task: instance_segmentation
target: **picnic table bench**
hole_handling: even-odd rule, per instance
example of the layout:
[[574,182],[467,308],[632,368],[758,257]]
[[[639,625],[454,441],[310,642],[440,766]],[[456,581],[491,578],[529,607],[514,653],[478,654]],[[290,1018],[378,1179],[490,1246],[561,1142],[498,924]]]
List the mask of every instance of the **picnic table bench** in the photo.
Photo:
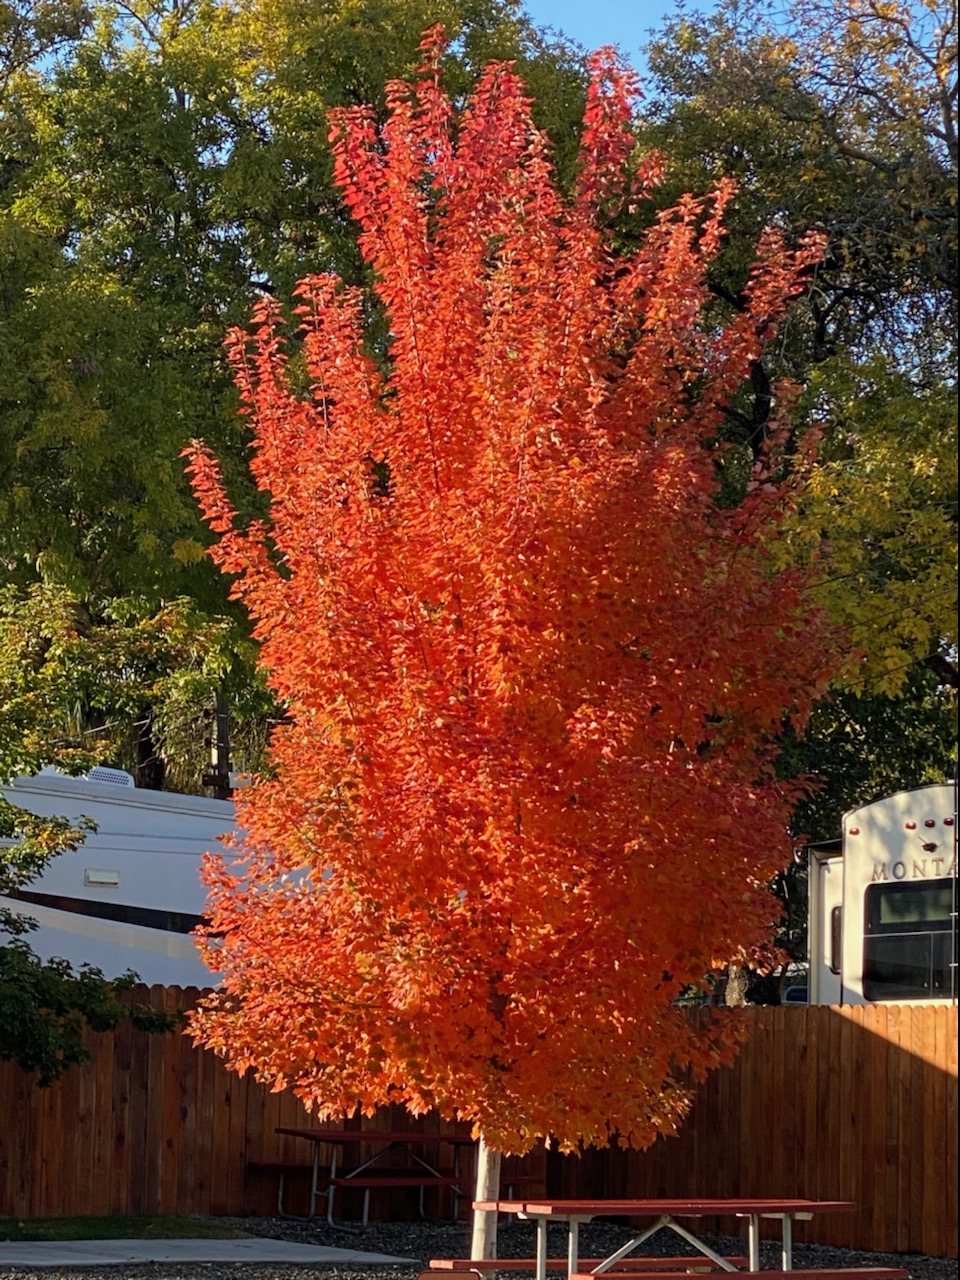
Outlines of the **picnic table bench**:
[[[873,1267],[853,1268],[829,1268],[803,1269],[799,1274],[806,1280],[909,1280],[909,1272],[901,1268]],[[625,1275],[636,1280],[677,1280],[677,1271],[666,1271],[644,1270],[633,1272],[617,1272],[618,1280]],[[772,1270],[748,1270],[738,1271],[738,1276],[748,1277],[752,1280],[783,1280],[785,1273],[782,1269]],[[571,1275],[569,1280],[596,1280],[596,1272],[578,1272]]]
[[[670,1270],[676,1280],[675,1272],[692,1272],[717,1270],[716,1266],[704,1254],[695,1256],[629,1257],[611,1265],[610,1270],[616,1273],[617,1280],[621,1280],[621,1273],[625,1271],[639,1271],[645,1275],[652,1270]],[[532,1271],[536,1269],[536,1258],[510,1259],[447,1259],[435,1258],[428,1262],[429,1272],[421,1273],[460,1271],[493,1272],[500,1271]],[[567,1271],[568,1258],[547,1258],[544,1265],[548,1271]],[[580,1265],[586,1272],[593,1272],[605,1259],[580,1259]],[[744,1256],[727,1256],[728,1261],[738,1268],[747,1266],[749,1260]]]
[[[473,1259],[463,1260],[431,1259],[428,1270],[419,1273],[418,1280],[488,1280],[491,1272],[519,1270],[536,1271],[537,1259]],[[709,1271],[714,1276],[721,1274],[719,1270],[704,1267],[701,1259],[651,1258],[639,1260],[635,1269],[613,1268],[618,1280],[677,1280],[680,1274],[703,1274]],[[891,1267],[839,1267],[804,1269],[798,1273],[802,1280],[910,1280],[907,1269]],[[784,1280],[785,1270],[738,1270],[736,1274],[749,1280]],[[571,1273],[568,1280],[596,1280],[598,1271],[592,1269]],[[549,1259],[546,1266],[551,1270],[566,1270],[566,1259]],[[693,1266],[674,1265],[661,1267],[664,1263],[684,1264],[693,1262]],[[597,1260],[581,1260],[584,1267]]]

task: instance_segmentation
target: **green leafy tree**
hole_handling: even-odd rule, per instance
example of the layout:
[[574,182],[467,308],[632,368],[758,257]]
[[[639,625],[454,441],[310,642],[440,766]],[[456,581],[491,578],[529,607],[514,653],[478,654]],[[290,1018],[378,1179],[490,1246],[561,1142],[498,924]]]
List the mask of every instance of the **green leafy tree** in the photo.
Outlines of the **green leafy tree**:
[[[156,602],[177,594],[223,606],[223,596],[202,553],[206,541],[186,492],[178,454],[187,438],[203,434],[228,458],[242,459],[246,438],[236,425],[235,396],[221,353],[224,334],[264,292],[286,291],[307,271],[333,268],[352,280],[361,270],[354,237],[333,195],[325,116],[330,107],[368,100],[370,88],[415,66],[419,36],[437,6],[405,0],[360,4],[138,3],[98,5],[95,21],[53,64],[28,67],[14,74],[4,120],[12,171],[0,204],[3,302],[0,416],[5,420],[0,548],[28,580],[37,573],[84,596],[139,592]],[[555,79],[556,134],[567,142],[582,76],[566,55],[543,49],[509,4],[451,3],[443,16],[463,34],[454,59],[465,78],[475,57],[519,53],[541,81]]]
[[82,32],[89,26],[91,15],[89,7],[80,0],[3,0],[0,4],[0,88],[6,88],[11,78],[19,72],[37,63],[40,59],[53,57],[64,47],[76,42]]
[[84,1038],[85,1026],[96,1032],[109,1031],[128,1018],[138,1029],[158,1033],[170,1032],[177,1021],[162,1011],[132,1002],[127,995],[138,980],[133,972],[109,981],[97,967],[83,966],[76,970],[60,958],[42,963],[21,938],[0,946],[0,1059],[16,1061],[25,1071],[35,1072],[38,1086],[46,1087],[58,1080],[67,1069],[92,1057]]
[[814,226],[828,234],[829,250],[781,342],[754,365],[749,392],[730,411],[727,430],[749,452],[761,443],[772,404],[771,381],[785,371],[799,378],[807,389],[796,416],[798,432],[812,428],[821,435],[820,454],[790,540],[796,557],[826,543],[836,568],[823,587],[823,599],[853,633],[846,678],[888,695],[908,690],[911,667],[927,665],[947,688],[956,689],[956,350],[957,288],[956,5],[946,0],[796,0],[786,9],[726,0],[711,17],[681,15],[669,22],[650,48],[657,94],[644,121],[644,136],[669,154],[666,199],[676,188],[702,190],[721,176],[736,177],[740,190],[731,237],[710,282],[718,299],[738,307],[747,253],[758,226],[772,219],[796,235]]
[[[909,674],[906,686],[895,699],[884,694],[838,686],[814,710],[801,740],[789,734],[783,744],[782,765],[789,776],[804,774],[816,776],[822,783],[795,808],[793,823],[797,843],[834,839],[840,831],[842,815],[848,810],[894,792],[943,781],[949,776],[956,758],[956,728],[954,719],[938,695],[937,679],[929,670],[917,669]],[[904,716],[904,704],[910,708],[910,716]]]
[[[132,769],[140,785],[159,786],[166,780],[180,790],[197,790],[199,782],[189,747],[203,739],[203,721],[223,687],[232,688],[251,722],[273,705],[246,676],[251,659],[229,618],[212,618],[185,600],[172,601],[157,612],[138,612],[129,598],[116,599],[95,616],[87,603],[54,588],[37,584],[26,591],[7,586],[0,595],[0,776],[10,778],[52,763],[76,773],[103,762]],[[256,750],[241,737],[238,750]]]

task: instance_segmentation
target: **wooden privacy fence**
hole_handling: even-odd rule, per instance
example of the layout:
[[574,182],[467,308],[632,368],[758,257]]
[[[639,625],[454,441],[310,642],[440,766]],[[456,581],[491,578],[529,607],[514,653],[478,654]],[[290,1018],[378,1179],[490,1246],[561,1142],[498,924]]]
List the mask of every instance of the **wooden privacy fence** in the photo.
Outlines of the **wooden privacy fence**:
[[[957,1257],[957,1010],[955,1006],[889,1006],[757,1008],[747,1012],[752,1031],[734,1066],[714,1072],[700,1088],[691,1115],[677,1138],[659,1141],[648,1153],[602,1150],[569,1157],[538,1151],[508,1170],[526,1178],[521,1195],[588,1196],[592,1198],[780,1196],[853,1199],[859,1207],[854,1215],[823,1215],[796,1235],[836,1245]],[[46,1091],[13,1064],[0,1062],[0,1216],[126,1213],[270,1214],[275,1209],[276,1179],[249,1166],[282,1161],[309,1162],[308,1143],[276,1134],[276,1128],[311,1125],[298,1100],[229,1073],[214,1055],[194,1048],[186,1035],[150,1036],[125,1026],[112,1033],[89,1038],[95,1057]],[[199,993],[157,987],[136,992],[136,998],[170,1010],[189,1006]],[[394,1198],[384,1189],[372,1205],[373,1214],[405,1216],[413,1206],[404,1189]],[[383,1113],[370,1124],[408,1130],[411,1120],[402,1113]],[[433,1115],[421,1122],[426,1133],[447,1133],[450,1128]],[[305,1178],[284,1201],[296,1210]],[[717,1227],[739,1235],[738,1223],[719,1223]]]

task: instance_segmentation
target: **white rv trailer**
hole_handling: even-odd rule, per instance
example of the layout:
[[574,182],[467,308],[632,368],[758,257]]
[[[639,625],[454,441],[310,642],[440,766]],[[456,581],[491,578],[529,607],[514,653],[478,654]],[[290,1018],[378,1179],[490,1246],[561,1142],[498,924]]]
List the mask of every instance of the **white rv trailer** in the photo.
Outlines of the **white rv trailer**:
[[810,849],[808,880],[809,1001],[813,1004],[863,1004],[886,1001],[921,1002],[957,1000],[957,787],[951,782],[908,790],[851,811],[844,816],[841,840]]
[[198,876],[203,852],[217,850],[217,837],[233,829],[236,817],[233,802],[136,788],[131,774],[98,766],[86,777],[69,777],[48,769],[1,788],[6,799],[37,815],[92,819],[98,827],[77,850],[54,857],[42,875],[11,897],[2,898],[4,906],[34,919],[39,927],[25,936],[30,946],[44,960],[60,956],[74,965],[93,964],[111,978],[131,969],[147,984],[211,987],[216,979],[202,962],[190,932],[201,920],[206,892]]

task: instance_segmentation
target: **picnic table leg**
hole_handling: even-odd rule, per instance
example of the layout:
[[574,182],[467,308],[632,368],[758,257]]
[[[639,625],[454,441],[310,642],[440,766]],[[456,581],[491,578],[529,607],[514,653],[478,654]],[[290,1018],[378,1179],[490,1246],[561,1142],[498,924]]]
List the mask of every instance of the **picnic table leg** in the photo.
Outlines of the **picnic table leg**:
[[568,1249],[568,1277],[573,1275],[579,1270],[578,1261],[578,1245],[580,1220],[576,1218],[571,1218],[569,1222]]
[[458,1205],[459,1207],[461,1181],[460,1183],[461,1163],[461,1149],[459,1144],[453,1143],[453,1167],[454,1177],[458,1179],[456,1187],[451,1188],[451,1193],[452,1221],[456,1222],[459,1218]]
[[536,1240],[536,1280],[546,1280],[547,1268],[547,1219],[539,1216],[536,1220],[537,1235]]
[[315,1143],[312,1163],[310,1199],[308,1217],[311,1219],[316,1216],[316,1203],[319,1193],[318,1189],[319,1183],[320,1153],[320,1147],[318,1143]]
[[330,1178],[330,1184],[327,1191],[328,1206],[327,1207],[327,1218],[328,1224],[332,1227],[336,1226],[334,1219],[334,1201],[336,1189],[333,1180],[336,1176],[337,1170],[337,1156],[338,1148],[336,1144],[333,1144],[331,1149]]
[[788,1271],[792,1270],[792,1218],[789,1214],[785,1214],[782,1219],[782,1234],[781,1263],[783,1271]]
[[749,1270],[757,1272],[760,1268],[759,1215],[751,1213],[748,1217],[748,1246]]
[[736,1271],[735,1267],[696,1236],[681,1226],[671,1218],[667,1217],[665,1225],[690,1244],[702,1254],[711,1260],[723,1271]]
[[630,1253],[663,1227],[672,1222],[668,1215],[662,1215],[655,1223],[640,1234],[633,1237],[629,1240],[594,1269],[594,1274],[602,1274],[609,1270],[612,1266]]

